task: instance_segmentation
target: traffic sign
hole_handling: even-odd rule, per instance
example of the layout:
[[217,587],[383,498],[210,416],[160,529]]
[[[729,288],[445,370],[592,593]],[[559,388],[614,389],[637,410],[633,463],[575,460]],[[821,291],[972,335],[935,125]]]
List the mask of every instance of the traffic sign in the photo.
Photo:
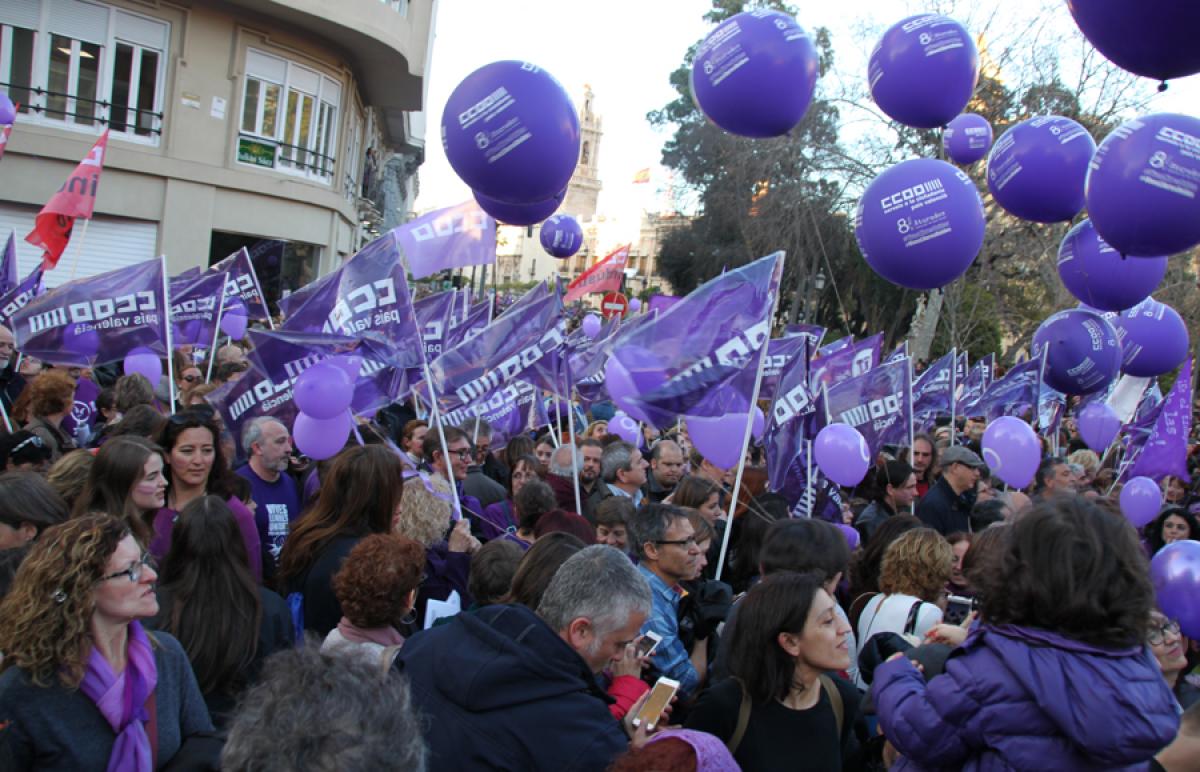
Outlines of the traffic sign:
[[626,313],[628,309],[628,300],[624,294],[617,292],[609,292],[603,296],[601,303],[601,314],[606,318],[611,318],[618,315],[623,317]]

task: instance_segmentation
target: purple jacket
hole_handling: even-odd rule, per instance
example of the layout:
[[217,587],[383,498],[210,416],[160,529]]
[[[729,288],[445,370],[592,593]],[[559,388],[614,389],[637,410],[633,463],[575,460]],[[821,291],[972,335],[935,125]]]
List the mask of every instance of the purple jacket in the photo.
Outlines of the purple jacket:
[[905,657],[878,667],[871,692],[885,733],[904,757],[893,770],[953,769],[958,770],[1088,770],[1145,769],[1149,759],[1174,739],[1179,723],[1176,703],[1151,652],[1143,646],[1117,650],[1104,649],[1046,631],[1030,628],[978,625],[947,661],[945,673],[926,681]]

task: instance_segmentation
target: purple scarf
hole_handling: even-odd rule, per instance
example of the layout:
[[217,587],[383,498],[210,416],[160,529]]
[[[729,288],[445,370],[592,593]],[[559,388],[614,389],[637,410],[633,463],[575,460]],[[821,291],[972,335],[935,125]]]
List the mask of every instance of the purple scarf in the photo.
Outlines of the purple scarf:
[[126,667],[120,675],[114,674],[108,662],[94,645],[89,655],[86,671],[80,688],[96,705],[113,730],[116,736],[107,767],[107,772],[153,772],[152,745],[145,726],[150,719],[145,703],[157,685],[156,663],[147,635],[136,620],[129,624]]

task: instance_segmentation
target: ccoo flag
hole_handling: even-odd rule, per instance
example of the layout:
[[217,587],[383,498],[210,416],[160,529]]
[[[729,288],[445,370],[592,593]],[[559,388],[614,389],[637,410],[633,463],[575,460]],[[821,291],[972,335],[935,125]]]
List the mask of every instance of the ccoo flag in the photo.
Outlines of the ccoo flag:
[[430,212],[392,230],[403,251],[408,267],[414,279],[419,279],[447,269],[494,263],[496,255],[496,221],[487,215],[474,200]]
[[563,303],[571,303],[590,293],[619,291],[622,285],[626,263],[630,252],[630,245],[625,245],[616,249],[585,271],[568,285],[566,294],[563,299]]
[[229,307],[229,299],[238,297],[246,308],[249,320],[270,321],[270,313],[250,255],[248,250],[243,247],[214,265],[206,271],[206,275],[227,274],[225,293],[225,307]]
[[10,321],[13,315],[36,297],[42,294],[44,290],[42,284],[43,270],[39,266],[24,280],[0,296],[0,325],[10,326]]
[[0,294],[8,293],[19,283],[15,239],[15,233],[11,232],[4,250],[3,256],[0,260]]
[[75,220],[79,218],[90,219],[93,214],[99,181],[106,153],[109,131],[105,130],[82,161],[59,190],[46,203],[36,217],[34,229],[25,237],[28,242],[43,249],[43,267],[48,270],[55,267],[66,248],[71,236]]

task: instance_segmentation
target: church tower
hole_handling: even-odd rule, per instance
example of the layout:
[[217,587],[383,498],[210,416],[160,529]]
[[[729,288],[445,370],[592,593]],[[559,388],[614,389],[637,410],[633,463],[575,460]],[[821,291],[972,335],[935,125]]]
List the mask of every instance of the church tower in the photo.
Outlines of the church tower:
[[567,195],[558,212],[572,215],[582,220],[594,218],[597,214],[598,196],[602,186],[598,171],[599,146],[602,135],[602,120],[594,111],[594,97],[590,86],[585,86],[583,105],[579,114],[581,133],[581,143],[580,154],[574,174],[569,182]]

